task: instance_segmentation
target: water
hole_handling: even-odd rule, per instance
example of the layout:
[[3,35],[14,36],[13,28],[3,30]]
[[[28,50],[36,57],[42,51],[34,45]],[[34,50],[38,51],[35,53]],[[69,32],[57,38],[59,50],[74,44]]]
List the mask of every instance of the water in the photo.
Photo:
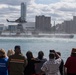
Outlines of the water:
[[57,51],[61,52],[63,60],[66,61],[66,60],[70,55],[71,51],[73,47],[76,48],[76,37],[72,39],[68,38],[70,39],[66,38],[67,39],[61,38],[26,38],[22,37],[24,38],[20,37],[22,38],[18,37],[19,38],[15,37],[17,38],[11,37],[0,37],[0,48],[4,48],[6,51],[7,53],[8,49],[13,49],[14,51],[14,46],[16,45],[20,45],[21,47],[22,52],[26,57],[26,53],[29,49],[30,50],[33,52],[34,57],[38,57],[37,56],[38,51],[42,50],[44,53],[46,58],[48,59],[49,50],[51,49],[55,49]]

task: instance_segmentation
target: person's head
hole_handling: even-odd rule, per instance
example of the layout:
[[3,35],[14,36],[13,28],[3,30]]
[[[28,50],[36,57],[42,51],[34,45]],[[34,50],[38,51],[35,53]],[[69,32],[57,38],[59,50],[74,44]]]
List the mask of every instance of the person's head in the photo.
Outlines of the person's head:
[[44,55],[43,51],[39,51],[38,54],[38,58],[41,59],[42,59]]
[[16,45],[14,49],[15,53],[16,54],[20,54],[21,52],[20,46],[18,45]]
[[7,55],[9,58],[9,56],[14,54],[15,53],[14,50],[10,49],[11,50],[8,50]]
[[27,51],[26,55],[28,59],[34,58],[33,57],[33,55],[31,51]]
[[51,52],[55,53],[55,50],[49,50],[50,54]]
[[60,56],[61,56],[61,53],[59,52],[55,52]]
[[76,48],[72,48],[71,55],[72,56],[76,56]]
[[52,52],[50,53],[49,54],[49,59],[54,59],[55,58],[55,54],[56,53]]
[[4,49],[0,49],[0,58],[2,58],[6,57],[6,53]]

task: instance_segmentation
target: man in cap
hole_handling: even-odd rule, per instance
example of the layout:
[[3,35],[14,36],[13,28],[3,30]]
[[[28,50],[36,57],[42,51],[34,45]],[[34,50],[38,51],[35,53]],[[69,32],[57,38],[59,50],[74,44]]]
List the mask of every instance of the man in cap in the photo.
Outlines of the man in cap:
[[15,54],[10,56],[8,61],[9,71],[9,75],[24,75],[24,68],[26,67],[27,63],[27,61],[25,57],[21,54],[21,51],[20,46],[16,45],[18,46],[15,46],[15,51],[14,49],[15,53]]
[[65,73],[67,73],[67,75],[76,75],[76,48],[72,48],[71,55],[72,56],[68,57],[65,63]]

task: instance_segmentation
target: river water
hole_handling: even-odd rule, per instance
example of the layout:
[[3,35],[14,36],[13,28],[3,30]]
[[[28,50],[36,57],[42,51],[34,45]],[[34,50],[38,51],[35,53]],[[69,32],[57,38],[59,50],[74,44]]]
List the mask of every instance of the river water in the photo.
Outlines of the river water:
[[38,57],[37,56],[38,51],[42,50],[44,52],[44,56],[48,59],[49,50],[52,49],[56,50],[57,51],[61,52],[61,56],[63,59],[65,63],[66,60],[70,55],[72,48],[76,48],[76,36],[73,36],[75,37],[71,39],[69,38],[33,38],[35,37],[31,38],[19,37],[0,37],[0,48],[2,48],[6,50],[7,53],[8,49],[13,49],[14,51],[14,46],[16,45],[20,45],[21,47],[22,52],[26,57],[26,52],[29,50],[33,52],[34,57]]

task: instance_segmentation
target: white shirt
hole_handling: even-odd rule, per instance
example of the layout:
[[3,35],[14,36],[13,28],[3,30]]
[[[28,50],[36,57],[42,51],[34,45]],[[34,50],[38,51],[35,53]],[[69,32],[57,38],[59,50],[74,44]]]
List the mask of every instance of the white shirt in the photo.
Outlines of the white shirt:
[[60,75],[59,68],[61,62],[61,58],[57,58],[59,59],[54,60],[56,59],[51,59],[45,62],[42,67],[41,70],[45,72],[46,74],[47,75]]

